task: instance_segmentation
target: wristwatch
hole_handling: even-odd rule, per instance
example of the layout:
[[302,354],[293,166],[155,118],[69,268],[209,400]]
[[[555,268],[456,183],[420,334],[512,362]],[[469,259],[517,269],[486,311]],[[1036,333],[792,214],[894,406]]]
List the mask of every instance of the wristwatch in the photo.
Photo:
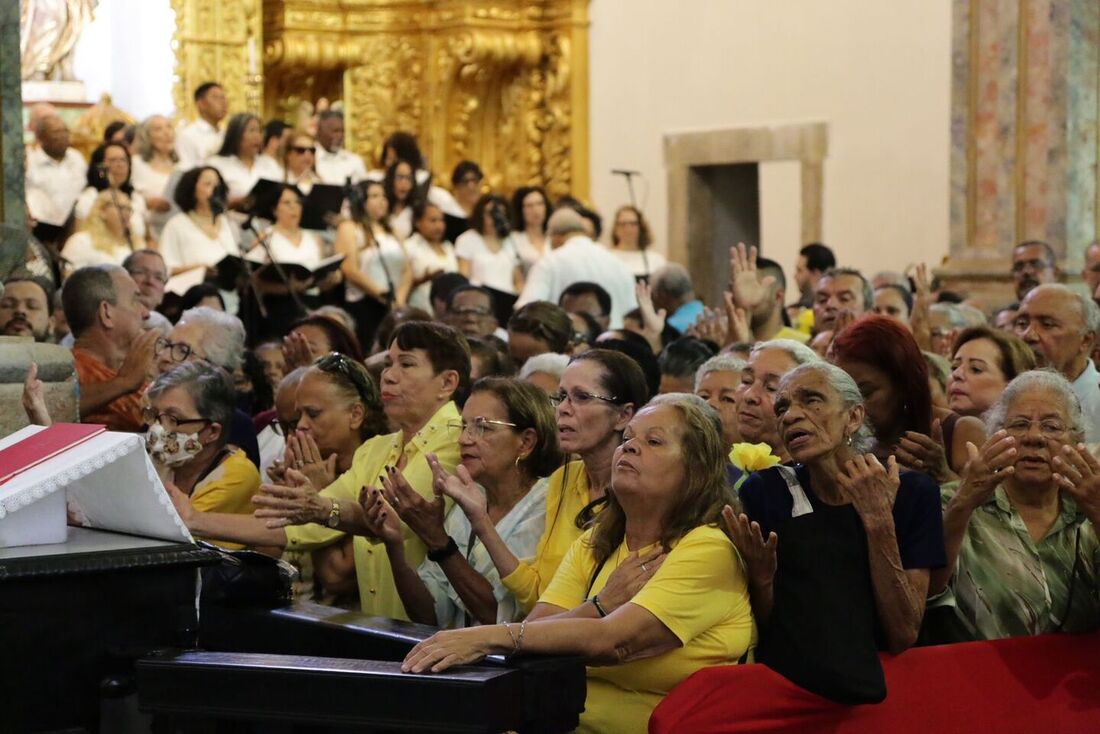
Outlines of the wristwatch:
[[330,500],[332,504],[326,523],[327,527],[334,529],[338,527],[340,520],[340,502],[334,499]]
[[427,553],[427,557],[430,561],[438,563],[442,561],[451,555],[459,551],[458,545],[452,537],[448,537],[448,542],[444,547],[437,550],[432,550]]

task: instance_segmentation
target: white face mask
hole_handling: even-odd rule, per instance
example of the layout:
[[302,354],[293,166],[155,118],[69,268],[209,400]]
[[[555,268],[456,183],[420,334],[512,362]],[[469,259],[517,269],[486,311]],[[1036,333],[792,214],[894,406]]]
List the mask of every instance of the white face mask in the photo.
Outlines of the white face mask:
[[201,452],[203,447],[197,433],[168,432],[159,421],[155,421],[146,433],[146,448],[152,459],[156,462],[169,467],[176,467],[188,462]]

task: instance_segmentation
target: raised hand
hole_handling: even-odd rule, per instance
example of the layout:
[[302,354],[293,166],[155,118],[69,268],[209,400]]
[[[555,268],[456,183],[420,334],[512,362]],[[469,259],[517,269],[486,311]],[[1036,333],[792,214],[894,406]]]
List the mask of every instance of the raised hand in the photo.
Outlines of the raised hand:
[[52,422],[44,399],[44,384],[37,378],[38,368],[36,362],[31,362],[25,379],[22,396],[22,405],[29,421],[33,424],[43,426],[50,426]]
[[382,477],[384,497],[398,515],[421,540],[430,548],[438,549],[446,546],[449,538],[444,528],[445,504],[442,493],[436,490],[431,501],[425,499],[412,488],[397,467],[387,467]]
[[909,469],[926,473],[938,483],[943,484],[958,478],[950,468],[943,443],[942,425],[940,419],[935,419],[932,424],[932,435],[928,436],[917,432],[906,432],[895,447],[894,454],[903,466]]
[[156,330],[147,330],[141,332],[132,342],[129,350],[117,374],[123,388],[128,392],[136,390],[146,383],[147,375],[152,369],[155,357],[155,345],[160,335]]
[[740,243],[735,247],[730,247],[730,274],[731,292],[736,305],[751,312],[768,297],[777,279],[773,276],[760,277],[757,267],[758,248],[754,246],[746,248],[745,243]]
[[900,483],[899,467],[894,456],[890,456],[885,467],[873,454],[857,455],[847,462],[837,477],[837,483],[843,496],[851,502],[865,523],[892,521],[893,506]]
[[313,354],[306,338],[300,332],[292,332],[283,338],[282,350],[286,366],[284,371],[288,373],[299,367],[312,365],[318,355]]
[[642,556],[635,552],[630,553],[627,557],[611,574],[605,586],[598,594],[600,604],[608,614],[631,600],[658,570],[667,556],[663,549],[657,548]]
[[403,544],[404,540],[400,519],[379,488],[363,487],[358,499],[364,510],[366,524],[370,534],[378,538],[388,545]]
[[312,523],[322,523],[326,521],[332,509],[333,501],[321,496],[303,473],[291,468],[286,471],[287,485],[262,484],[259,489],[259,493],[253,496],[252,501],[257,507],[253,514],[256,518],[265,520],[267,528],[275,528]]
[[474,481],[465,467],[459,464],[454,475],[447,472],[439,462],[435,454],[429,453],[426,457],[433,474],[433,490],[436,496],[442,495],[452,498],[473,525],[488,517],[486,495]]
[[932,337],[929,317],[930,307],[933,301],[931,290],[931,283],[926,265],[922,263],[915,266],[912,276],[916,289],[914,295],[912,311],[910,317],[910,326],[915,339],[922,350],[932,351]]
[[746,310],[736,304],[733,294],[729,291],[724,291],[723,297],[728,327],[728,344],[753,342],[750,319]]
[[1058,486],[1072,497],[1077,505],[1095,526],[1100,520],[1100,464],[1083,443],[1063,445],[1061,455],[1055,456],[1052,462],[1056,471],[1054,479]]
[[712,342],[720,347],[724,346],[729,343],[728,338],[729,327],[727,317],[710,308],[704,308],[697,318],[695,322],[687,331],[688,335]]
[[727,504],[722,512],[726,532],[737,549],[746,566],[747,575],[751,584],[755,587],[769,586],[773,581],[777,565],[777,548],[778,538],[775,532],[770,532],[767,539],[763,538],[759,523],[750,520],[744,513],[738,514]]
[[1002,430],[993,434],[979,450],[972,442],[967,442],[968,460],[962,472],[961,481],[956,497],[960,501],[965,502],[971,509],[975,509],[986,501],[1005,477],[1014,473],[1015,469],[1014,465],[1017,455],[1016,440]]
[[636,297],[642,317],[642,334],[647,340],[655,353],[659,353],[662,347],[661,336],[666,323],[667,313],[666,309],[655,310],[650,287],[648,283],[643,280],[635,284]]

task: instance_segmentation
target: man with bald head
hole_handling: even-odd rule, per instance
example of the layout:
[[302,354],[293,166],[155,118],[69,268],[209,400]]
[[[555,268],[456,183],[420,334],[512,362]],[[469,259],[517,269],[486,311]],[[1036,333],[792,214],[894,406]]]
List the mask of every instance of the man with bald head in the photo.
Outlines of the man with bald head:
[[71,139],[68,128],[60,117],[55,114],[40,118],[34,131],[38,145],[26,154],[26,198],[32,217],[39,222],[56,226],[64,225],[72,212],[73,206],[86,184],[87,165],[80,153],[70,146]]
[[526,284],[514,307],[518,308],[533,301],[546,301],[557,303],[562,293],[568,286],[578,282],[596,282],[605,288],[611,296],[610,329],[621,328],[623,316],[637,306],[633,275],[623,262],[606,248],[596,243],[586,235],[584,223],[580,215],[571,208],[563,207],[552,213],[547,225],[548,237],[553,249],[542,257],[530,271]]
[[1032,289],[1021,303],[1015,324],[1016,334],[1030,346],[1040,365],[1057,370],[1070,382],[1084,412],[1086,442],[1093,443],[1100,441],[1100,374],[1091,359],[1100,331],[1100,307],[1090,298],[1060,284],[1042,284]]

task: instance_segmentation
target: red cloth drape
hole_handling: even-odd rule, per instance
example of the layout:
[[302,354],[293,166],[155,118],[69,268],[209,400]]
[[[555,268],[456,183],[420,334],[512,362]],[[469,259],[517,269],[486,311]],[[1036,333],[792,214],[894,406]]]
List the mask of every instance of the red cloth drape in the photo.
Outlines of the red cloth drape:
[[888,698],[880,705],[842,706],[802,690],[762,664],[736,665],[700,670],[674,689],[654,711],[649,726],[650,734],[689,732],[693,734],[724,734],[825,732],[829,734],[929,734],[936,732],[1047,734],[1100,732],[1100,635],[1053,635],[911,649],[898,657],[883,655]]

